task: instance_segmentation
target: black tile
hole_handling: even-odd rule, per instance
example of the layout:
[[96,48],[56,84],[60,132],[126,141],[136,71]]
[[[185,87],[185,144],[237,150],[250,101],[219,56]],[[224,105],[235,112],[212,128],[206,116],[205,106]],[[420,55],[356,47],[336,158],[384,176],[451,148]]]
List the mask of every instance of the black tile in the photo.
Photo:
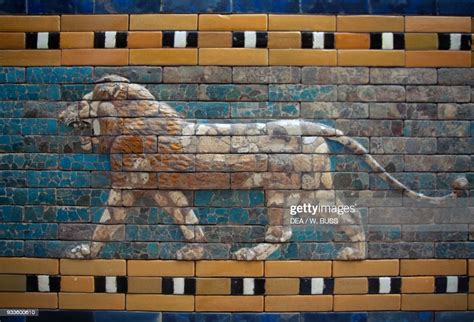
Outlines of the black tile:
[[60,47],[60,33],[58,32],[50,32],[48,35],[48,48],[51,49],[59,49]]
[[368,280],[368,293],[371,294],[378,294],[380,289],[380,282],[379,278],[375,277],[369,277]]
[[324,282],[323,294],[333,294],[334,290],[334,279],[332,278],[326,278],[325,277]]
[[309,295],[311,294],[312,282],[311,278],[300,278],[299,293],[301,295]]
[[266,32],[256,32],[256,47],[259,48],[266,48],[268,43],[268,33]]
[[401,278],[399,277],[392,277],[391,280],[391,286],[390,293],[393,294],[400,294],[401,292]]
[[311,32],[301,32],[301,42],[302,48],[313,48],[313,33]]
[[441,50],[449,50],[450,48],[450,34],[448,33],[439,33],[438,36],[438,49]]
[[128,33],[126,32],[117,32],[116,35],[116,42],[115,47],[118,48],[126,48],[128,43],[128,41],[127,36],[128,38]]
[[243,32],[233,32],[232,41],[232,47],[238,47],[238,48],[246,46],[245,45],[245,33]]
[[243,279],[241,278],[232,278],[231,281],[231,294],[234,295],[242,295],[243,293]]
[[193,48],[197,48],[198,40],[198,33],[195,31],[189,31],[188,33],[187,31],[186,42],[186,47]]
[[174,47],[174,31],[165,31],[163,32],[162,45],[164,47]]
[[334,49],[335,47],[335,38],[334,33],[330,33],[326,32],[328,33],[324,33],[324,48],[327,49]]
[[462,34],[461,37],[461,50],[465,50],[470,51],[471,49],[472,43],[472,39],[470,34]]
[[265,293],[265,279],[263,278],[255,278],[254,281],[254,295],[264,295]]
[[173,278],[168,277],[164,277],[162,280],[162,293],[165,294],[173,294],[174,292],[174,287]]
[[26,284],[26,288],[27,292],[38,292],[38,279],[36,275],[27,275]]
[[458,293],[467,293],[469,288],[469,277],[465,276],[461,276],[459,277],[458,278]]
[[444,277],[435,277],[435,293],[446,293],[447,287],[447,278],[443,276]]
[[404,49],[405,47],[404,33],[394,33],[393,36],[393,42],[394,40],[393,47],[395,49]]
[[117,293],[127,293],[128,289],[128,280],[127,276],[118,276],[116,277]]
[[94,48],[105,48],[105,32],[95,32],[94,35]]
[[37,47],[38,34],[35,32],[28,32],[26,33],[26,37],[25,48],[28,49],[36,49]]
[[196,292],[196,282],[195,278],[185,278],[184,290],[184,294],[189,295],[194,295]]
[[50,276],[49,279],[50,292],[60,292],[60,288],[61,276]]
[[382,49],[382,34],[380,33],[371,33],[370,36],[370,49]]
[[95,292],[100,293],[104,293],[106,290],[106,281],[105,276],[95,276],[94,279],[94,284]]

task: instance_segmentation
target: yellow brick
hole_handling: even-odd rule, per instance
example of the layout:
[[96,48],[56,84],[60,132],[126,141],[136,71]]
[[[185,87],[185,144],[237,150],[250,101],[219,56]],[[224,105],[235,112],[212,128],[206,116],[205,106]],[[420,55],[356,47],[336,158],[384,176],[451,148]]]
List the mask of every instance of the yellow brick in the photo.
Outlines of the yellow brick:
[[225,295],[230,294],[231,286],[229,278],[198,278],[196,281],[196,294],[205,295],[220,295],[218,294]]
[[404,66],[405,62],[405,51],[401,50],[338,50],[338,65],[343,66]]
[[334,16],[303,15],[269,15],[269,30],[274,30],[281,31],[290,30],[301,31],[305,30],[314,31],[336,31],[336,17]]
[[334,295],[334,311],[371,311],[400,310],[400,295],[396,294],[384,295],[368,295]]
[[331,276],[331,269],[332,265],[331,261],[265,261],[265,276],[268,277],[324,277]]
[[433,33],[406,33],[405,36],[405,46],[406,50],[437,50],[438,46],[438,38],[437,34]]
[[67,49],[88,48],[93,48],[94,40],[94,32],[61,32],[60,37],[60,47],[63,49]]
[[470,278],[469,281],[469,291],[470,293],[474,293],[474,279]]
[[32,32],[55,31],[59,31],[60,21],[58,16],[0,16],[0,31],[19,31]]
[[399,272],[399,260],[364,260],[362,261],[333,261],[333,276],[390,276],[397,276]]
[[30,293],[8,292],[0,292],[0,307],[3,308],[47,308],[54,309],[58,307],[57,300],[57,293]]
[[[58,274],[58,260],[54,259],[25,258],[5,258],[0,258],[0,273],[28,274],[40,274],[53,275]],[[1,60],[1,51],[0,53],[0,62]]]
[[298,32],[268,32],[268,48],[277,48],[281,49],[296,48],[301,48],[301,34]]
[[203,48],[199,50],[199,65],[268,65],[268,51],[265,49],[232,48],[220,48],[216,49],[212,48]]
[[130,15],[130,30],[197,30],[197,22],[198,16],[195,14],[145,14],[143,15]]
[[405,276],[435,275],[465,275],[467,272],[467,265],[466,260],[446,259],[409,259],[403,260],[403,258],[400,262],[400,275]]
[[90,293],[94,292],[94,278],[91,276],[61,276],[61,292],[79,292]]
[[265,294],[270,295],[295,295],[299,293],[299,278],[266,278],[265,283]]
[[467,294],[402,294],[402,304],[401,309],[404,310],[416,311],[425,310],[443,311],[448,310],[467,310]]
[[469,276],[474,276],[474,260],[470,259],[468,261],[468,272]]
[[199,17],[199,30],[217,31],[222,30],[234,31],[243,30],[267,30],[267,15],[261,14],[241,14],[231,15],[209,14],[201,14]]
[[134,65],[197,65],[197,49],[167,49],[130,49],[130,64]]
[[25,292],[26,290],[26,276],[24,275],[0,275],[0,291],[5,292],[13,291],[20,292]]
[[125,310],[125,294],[115,294],[93,293],[59,293],[59,309],[76,309],[99,310]]
[[335,278],[334,281],[334,294],[368,294],[368,278]]
[[175,277],[180,276],[194,276],[194,262],[186,261],[160,260],[128,260],[128,276],[173,276]]
[[430,276],[425,277],[402,277],[401,292],[404,293],[434,293],[434,277]]
[[160,294],[162,291],[162,277],[138,277],[128,276],[128,293],[154,294]]
[[61,63],[61,50],[0,50],[0,66],[59,66]]
[[263,262],[259,261],[233,261],[229,260],[215,261],[203,261],[196,261],[196,276],[224,277],[230,277],[234,276],[245,277],[254,277],[263,276]]
[[128,65],[128,58],[129,50],[125,49],[66,49],[61,51],[61,59],[62,65]]
[[259,312],[263,311],[263,296],[196,296],[196,311],[223,312],[239,312],[243,311],[250,312]]
[[126,300],[127,302],[127,310],[161,311],[194,311],[194,296],[178,295],[149,295],[127,294]]
[[288,312],[321,311],[331,311],[333,303],[332,296],[328,295],[318,295],[314,296],[302,295],[296,295],[292,296],[265,296],[265,311],[276,312]]
[[406,51],[405,56],[406,66],[409,67],[470,67],[471,63],[471,52],[467,51],[441,51],[438,50],[434,51]]
[[335,33],[335,47],[338,49],[370,49],[370,35],[367,33]]
[[25,34],[23,33],[3,32],[0,32],[0,49],[24,49],[25,47]]
[[419,16],[407,16],[405,19],[405,28],[407,32],[471,32],[471,21],[470,17],[447,17],[445,16],[441,17]]
[[404,17],[396,16],[389,16],[361,15],[359,16],[337,16],[337,31],[352,32],[381,32],[385,31],[404,32]]
[[162,48],[162,32],[128,32],[128,48]]
[[232,47],[232,32],[199,32],[198,37],[198,48],[227,48]]
[[468,309],[470,310],[474,310],[474,296],[470,294],[468,296]]
[[334,50],[323,50],[301,49],[271,49],[269,52],[269,65],[279,65],[302,66],[312,65],[329,66],[335,66],[337,63],[337,52]]
[[104,276],[115,276],[126,275],[126,260],[105,260],[100,259],[94,260],[84,260],[64,259],[60,259],[60,271],[61,275],[81,275]]
[[128,15],[61,15],[61,30],[64,31],[124,31],[128,30]]

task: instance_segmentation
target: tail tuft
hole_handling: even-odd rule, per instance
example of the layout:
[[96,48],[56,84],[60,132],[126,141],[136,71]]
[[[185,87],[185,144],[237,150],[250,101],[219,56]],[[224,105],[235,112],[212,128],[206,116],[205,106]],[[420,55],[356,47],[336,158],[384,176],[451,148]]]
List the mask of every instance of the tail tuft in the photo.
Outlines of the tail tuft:
[[466,177],[462,176],[464,177],[459,177],[454,180],[451,185],[451,186],[455,193],[459,195],[464,191],[468,189],[469,183]]

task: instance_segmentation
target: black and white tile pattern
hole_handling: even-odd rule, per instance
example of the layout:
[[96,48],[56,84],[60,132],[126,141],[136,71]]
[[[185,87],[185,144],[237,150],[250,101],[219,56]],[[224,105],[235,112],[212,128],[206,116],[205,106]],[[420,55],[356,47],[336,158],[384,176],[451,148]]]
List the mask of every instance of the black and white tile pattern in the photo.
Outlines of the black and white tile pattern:
[[128,281],[126,276],[96,276],[94,278],[95,292],[102,293],[126,293],[128,290]]
[[60,276],[38,275],[28,275],[26,281],[27,282],[26,287],[27,292],[60,292],[60,284],[61,278]]
[[435,277],[435,293],[467,293],[469,286],[469,278],[466,276],[442,276],[440,277]]
[[405,48],[404,33],[394,33],[386,32],[384,33],[370,33],[370,49],[395,50],[401,50]]
[[60,49],[60,32],[27,32],[26,34],[26,38],[25,49]]
[[332,294],[334,287],[334,282],[333,278],[300,278],[299,294],[302,295]]
[[106,32],[94,32],[94,48],[126,48],[127,46],[128,32],[104,31]]
[[163,47],[180,48],[197,48],[198,40],[198,33],[195,31],[163,31],[162,45]]
[[265,279],[261,278],[231,278],[231,295],[263,295],[265,292]]
[[335,49],[335,40],[334,33],[324,32],[301,32],[301,42],[302,48],[323,49]]
[[438,50],[466,50],[471,51],[471,44],[472,40],[470,34],[450,33],[438,33]]
[[243,48],[266,48],[268,43],[268,32],[246,31],[243,32],[239,31],[237,32],[233,32],[232,43],[232,47]]
[[401,291],[401,277],[368,277],[368,294],[399,294]]
[[165,277],[162,281],[162,294],[187,295],[192,295],[196,293],[196,282],[195,278],[189,278],[179,277],[171,278]]

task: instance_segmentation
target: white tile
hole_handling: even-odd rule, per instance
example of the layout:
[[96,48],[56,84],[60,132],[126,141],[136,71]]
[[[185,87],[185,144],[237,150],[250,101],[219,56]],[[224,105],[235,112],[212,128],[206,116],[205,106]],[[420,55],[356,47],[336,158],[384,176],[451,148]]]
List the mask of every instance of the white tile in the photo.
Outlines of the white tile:
[[174,47],[177,48],[185,48],[187,43],[187,33],[184,31],[176,31],[174,34]]
[[50,291],[49,276],[47,275],[39,275],[37,276],[38,282],[38,291],[41,292],[48,292]]
[[104,47],[107,48],[115,48],[116,44],[116,32],[114,31],[108,31],[106,32],[105,33],[105,42]]
[[458,292],[458,277],[456,276],[447,276],[447,283],[446,292],[449,293],[454,293]]
[[318,49],[324,49],[324,32],[313,32],[313,48]]
[[257,40],[257,36],[255,31],[245,31],[244,34],[244,47],[247,48],[256,48]]
[[47,32],[38,32],[37,37],[37,48],[40,49],[48,49],[49,33]]
[[391,290],[391,278],[389,277],[380,277],[379,280],[379,293],[384,294],[389,294]]
[[324,279],[322,278],[312,278],[311,281],[311,294],[322,294],[324,289]]
[[255,282],[254,278],[244,278],[243,281],[243,294],[246,295],[252,295],[254,294],[254,290]]
[[185,279],[183,278],[173,278],[173,294],[184,294],[185,284]]
[[105,291],[108,293],[117,293],[117,288],[116,277],[114,276],[109,276],[105,277]]
[[387,50],[393,50],[394,46],[394,37],[393,33],[382,33],[382,49]]
[[451,34],[450,37],[450,50],[460,50],[461,48],[461,34]]

